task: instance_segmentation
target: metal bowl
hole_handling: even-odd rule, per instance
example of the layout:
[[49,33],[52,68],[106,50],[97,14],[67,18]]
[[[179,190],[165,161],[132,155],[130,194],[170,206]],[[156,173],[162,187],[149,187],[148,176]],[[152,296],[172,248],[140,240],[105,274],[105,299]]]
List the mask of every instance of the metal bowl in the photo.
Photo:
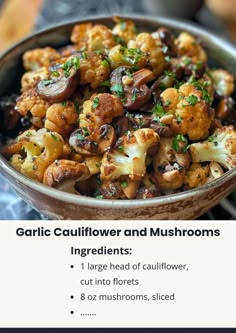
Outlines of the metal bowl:
[[[12,167],[7,160],[0,156],[0,168],[3,175],[18,195],[34,208],[52,219],[154,219],[158,220],[169,219],[194,219],[205,213],[209,209],[215,205],[232,191],[236,186],[236,168],[229,171],[219,179],[195,189],[172,195],[143,200],[103,200],[75,195],[67,193],[48,187],[21,174]],[[1,96],[17,86],[12,82],[19,82],[22,71],[21,56],[26,50],[37,47],[49,46],[59,47],[65,45],[69,42],[69,38],[72,28],[77,21],[68,23],[42,31],[27,38],[16,45],[0,56],[0,76]],[[165,26],[177,33],[181,31],[187,31],[201,39],[207,51],[212,64],[223,66],[235,75],[236,73],[236,49],[231,45],[223,40],[196,26],[181,21],[164,18],[154,18],[136,15],[127,17],[135,21],[138,28],[142,31],[154,31],[160,26]],[[88,18],[80,22],[91,21],[112,26],[112,21],[111,17]]]

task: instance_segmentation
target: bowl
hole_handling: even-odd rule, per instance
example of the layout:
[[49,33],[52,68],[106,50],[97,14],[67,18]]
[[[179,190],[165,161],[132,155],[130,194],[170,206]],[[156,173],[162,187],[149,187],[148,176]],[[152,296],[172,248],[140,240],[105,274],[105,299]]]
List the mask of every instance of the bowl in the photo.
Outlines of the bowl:
[[[163,220],[189,220],[199,217],[230,193],[236,186],[236,168],[232,169],[216,180],[198,188],[175,194],[143,200],[103,200],[66,193],[46,186],[23,175],[14,169],[4,157],[0,156],[0,168],[2,174],[19,196],[35,209],[51,219],[66,219],[87,220],[127,219],[142,220],[146,219]],[[29,49],[46,46],[60,47],[69,42],[69,37],[74,24],[91,21],[112,26],[112,17],[92,17],[85,20],[75,21],[48,29],[35,34],[23,40],[0,56],[0,83],[2,96],[13,87],[13,82],[19,82],[22,71],[21,57],[24,52]],[[236,49],[225,41],[202,29],[186,22],[166,18],[150,17],[133,15],[125,17],[134,20],[138,28],[144,31],[153,31],[160,26],[164,26],[177,33],[181,31],[187,31],[201,39],[213,64],[217,66],[219,64],[227,69],[235,75]]]

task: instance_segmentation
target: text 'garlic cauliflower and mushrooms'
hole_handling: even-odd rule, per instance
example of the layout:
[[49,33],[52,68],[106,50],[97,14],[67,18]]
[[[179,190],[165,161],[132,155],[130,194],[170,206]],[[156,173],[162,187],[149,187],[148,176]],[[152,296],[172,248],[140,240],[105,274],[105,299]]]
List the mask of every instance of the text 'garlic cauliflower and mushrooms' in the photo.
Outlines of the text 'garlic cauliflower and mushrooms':
[[144,199],[180,192],[201,186],[223,175],[226,171],[236,167],[236,114],[233,96],[235,87],[233,75],[223,68],[209,68],[207,53],[197,38],[186,32],[182,32],[177,36],[165,27],[160,27],[151,33],[137,30],[133,21],[115,17],[113,29],[101,24],[83,23],[74,26],[71,36],[71,44],[57,50],[49,46],[26,51],[23,55],[23,64],[25,71],[21,79],[21,95],[3,99],[0,103],[7,129],[18,126],[19,130],[16,140],[2,149],[2,153],[19,172],[48,186],[80,195],[94,197],[101,199]]

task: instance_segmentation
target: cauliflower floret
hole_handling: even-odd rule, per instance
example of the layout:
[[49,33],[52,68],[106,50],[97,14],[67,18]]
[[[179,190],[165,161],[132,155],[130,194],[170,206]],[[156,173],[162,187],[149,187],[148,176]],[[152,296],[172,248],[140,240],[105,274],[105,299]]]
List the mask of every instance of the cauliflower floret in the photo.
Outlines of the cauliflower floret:
[[166,138],[162,137],[160,141],[160,145],[159,149],[157,153],[153,158],[154,173],[154,177],[157,183],[162,191],[172,190],[180,188],[183,184],[186,171],[189,167],[190,158],[185,146],[181,147],[179,145],[184,144],[184,142],[178,142],[178,146],[176,148],[173,144],[173,138]]
[[73,43],[77,44],[78,49],[87,48],[88,35],[88,31],[93,27],[92,23],[81,23],[83,24],[78,24],[74,25],[71,36],[71,38],[70,38],[72,42]]
[[115,69],[121,66],[131,66],[136,70],[140,69],[146,66],[146,65],[148,61],[148,54],[143,52],[143,51],[138,48],[126,48],[120,45],[118,45],[109,50],[109,55],[110,64],[112,69]]
[[215,69],[217,70],[213,70],[209,71],[209,73],[212,77],[214,81],[214,85],[217,93],[221,96],[230,96],[233,92],[235,87],[234,82],[234,76],[227,71],[222,69]]
[[158,144],[159,140],[159,136],[151,129],[144,128],[146,129],[139,129],[132,134],[121,137],[116,144],[116,148],[115,148],[110,152],[106,152],[103,157],[101,163],[101,180],[113,180],[117,179],[122,176],[128,175],[131,179],[136,180],[141,179],[145,175],[146,171],[146,159],[148,151],[150,148]]
[[90,84],[93,89],[99,87],[101,83],[109,78],[110,73],[110,69],[109,64],[106,60],[104,61],[103,57],[100,55],[93,52],[89,52],[91,53],[86,53],[86,55],[85,59],[80,59],[80,84],[83,85]]
[[208,180],[208,178],[210,174],[210,170],[209,165],[203,166],[199,163],[193,163],[187,171],[184,180],[184,184],[187,185],[188,188],[195,188],[205,184]]
[[50,65],[53,62],[61,57],[59,53],[54,49],[50,47],[47,47],[43,48],[38,48],[30,50],[25,52],[23,56],[23,65],[25,69],[31,71],[35,71],[39,69],[44,66],[46,67]]
[[104,25],[95,25],[95,26],[88,30],[88,51],[101,50],[105,49],[109,49],[116,45],[112,32],[109,28]]
[[19,113],[23,116],[26,116],[29,111],[33,116],[43,118],[45,115],[47,110],[51,104],[45,101],[38,93],[35,88],[33,88],[24,92],[18,99],[16,104],[16,108]]
[[135,24],[134,22],[130,20],[126,20],[122,18],[116,17],[115,16],[114,20],[117,24],[113,27],[112,32],[114,35],[118,36],[123,39],[126,43],[130,40],[134,39],[136,35],[136,29]]
[[44,172],[48,166],[63,155],[64,143],[63,139],[58,133],[54,132],[49,132],[45,129],[41,129],[37,131],[33,130],[29,130],[18,136],[18,143],[21,147],[21,151],[25,154],[19,155],[13,155],[11,159],[11,164],[15,167],[22,173],[31,178],[36,179],[42,183]]
[[47,80],[49,77],[49,73],[46,67],[43,67],[35,71],[29,71],[23,74],[22,78],[21,79],[21,91],[24,92],[29,89],[36,87],[37,83],[41,80]]
[[154,75],[159,76],[164,70],[166,66],[165,56],[164,55],[162,51],[161,46],[157,45],[157,44],[151,35],[152,34],[146,33],[141,33],[139,34],[138,34],[135,40],[128,43],[128,48],[133,47],[140,49],[143,52],[148,54],[149,56],[149,63],[153,71]]
[[182,32],[178,37],[176,40],[177,52],[178,56],[186,56],[191,58],[192,62],[192,63],[196,63],[196,64],[200,62],[204,64],[205,63],[207,62],[207,54],[194,37],[190,34],[186,32]]
[[161,95],[162,101],[164,106],[167,105],[167,111],[168,111],[175,115],[175,116],[170,127],[173,133],[186,135],[187,134],[190,140],[200,140],[204,139],[208,136],[210,127],[214,116],[214,110],[210,108],[207,102],[203,97],[203,92],[197,88],[193,84],[187,83],[181,86],[178,91],[174,88],[169,88],[164,91]]
[[90,100],[84,102],[82,111],[79,116],[80,128],[86,128],[90,134],[91,133],[100,128],[102,125],[111,123],[114,118],[123,115],[123,106],[120,100],[120,98],[114,95],[106,93],[101,94],[93,95]]
[[112,32],[109,28],[104,25],[102,25],[98,24],[93,26],[91,23],[82,23],[84,24],[75,25],[72,32],[71,39],[72,42],[77,44],[77,45],[80,49],[85,48],[89,51],[108,49],[109,49],[115,45],[116,45]]
[[236,167],[236,131],[233,126],[224,126],[224,127],[216,129],[212,136],[209,137],[207,141],[200,142],[196,143],[190,145],[189,151],[193,162],[215,161],[227,169],[231,169]]
[[77,124],[78,116],[75,105],[71,102],[70,101],[66,101],[62,103],[56,103],[52,105],[47,109],[45,123],[45,128],[46,128],[51,131],[54,131],[62,135],[66,135],[73,131]]

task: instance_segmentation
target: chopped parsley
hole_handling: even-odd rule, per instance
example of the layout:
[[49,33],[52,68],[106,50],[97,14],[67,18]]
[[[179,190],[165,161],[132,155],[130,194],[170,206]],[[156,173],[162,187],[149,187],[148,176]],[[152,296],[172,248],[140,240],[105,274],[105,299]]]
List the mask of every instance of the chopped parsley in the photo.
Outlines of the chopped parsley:
[[186,97],[185,100],[189,103],[184,105],[183,106],[183,107],[188,106],[194,106],[198,101],[199,103],[199,98],[197,96],[193,95],[190,95]]
[[119,23],[120,27],[120,28],[123,32],[126,28],[126,23],[122,18]]
[[182,119],[178,114],[177,119],[177,123],[181,123],[182,121]]
[[121,145],[119,147],[118,145],[118,150],[122,152],[124,152],[124,147],[125,146]]
[[89,136],[89,133],[87,128],[85,127],[83,128],[82,128],[80,133],[77,133],[77,139],[81,141],[84,140],[85,140],[86,137]]
[[115,93],[115,94],[121,98],[124,97],[124,90],[122,84],[116,83],[118,84],[114,84],[110,89],[111,91]]
[[185,57],[183,61],[185,65],[188,65],[192,63],[192,62],[191,58],[187,57],[186,58]]
[[110,65],[108,59],[104,59],[103,61],[102,59],[102,65],[105,67],[109,67]]
[[137,97],[136,95],[136,91],[134,88],[132,95],[131,101],[134,102],[135,102]]
[[110,81],[108,80],[102,82],[101,81],[100,86],[105,86],[110,87]]
[[95,50],[94,53],[98,55],[101,55],[105,52],[102,50]]
[[93,100],[92,108],[97,108],[99,104],[99,98],[97,97],[96,96]]
[[80,112],[79,108],[79,104],[76,100],[74,103],[74,105],[75,109],[78,114]]
[[44,86],[47,86],[54,83],[54,81],[50,79],[51,80],[43,80],[41,81]]
[[61,74],[57,71],[52,71],[51,74],[53,76],[59,77],[60,75]]
[[168,51],[168,46],[166,45],[162,47],[162,50],[165,55]]
[[164,75],[175,78],[176,76],[176,74],[172,72],[168,71],[164,71]]
[[167,56],[163,59],[165,59],[165,61],[170,62],[170,56]]
[[79,57],[73,57],[73,58],[65,62],[62,66],[63,72],[64,70],[64,75],[66,78],[70,76],[69,71],[70,71],[72,67],[73,68],[76,70],[78,70],[80,65],[80,61]]
[[88,58],[88,53],[84,51],[82,51],[81,54],[81,58],[84,60]]
[[127,188],[128,186],[128,182],[126,181],[122,181],[121,184],[122,189],[123,188]]
[[[206,88],[205,87],[206,85],[204,84],[205,82],[202,84],[201,82],[197,81],[196,81],[192,78],[190,78],[189,82],[200,91],[202,92],[203,99],[210,105],[212,104],[213,100],[213,99],[209,94]],[[210,81],[205,81],[208,82]]]
[[60,104],[64,107],[67,105],[67,101],[64,101]]
[[103,195],[99,194],[101,195],[96,195],[96,199],[103,199],[104,198]]
[[162,103],[158,103],[153,107],[152,112],[152,114],[160,117],[164,116],[166,114],[164,109],[162,105],[160,104]]
[[177,153],[182,152],[187,152],[188,146],[188,141],[186,137],[185,138],[182,134],[178,134],[173,138],[172,143],[172,147]]
[[77,134],[77,139],[82,141],[83,140],[85,139],[84,135],[83,135],[80,133]]
[[168,99],[164,102],[164,106],[169,106],[171,103],[172,102]]
[[144,52],[137,48],[128,48],[122,47],[121,46],[120,51],[123,56],[123,59],[129,64],[133,65],[137,65],[139,61],[145,54]]
[[51,136],[54,140],[59,141],[59,138],[55,135],[52,133],[51,132]]

